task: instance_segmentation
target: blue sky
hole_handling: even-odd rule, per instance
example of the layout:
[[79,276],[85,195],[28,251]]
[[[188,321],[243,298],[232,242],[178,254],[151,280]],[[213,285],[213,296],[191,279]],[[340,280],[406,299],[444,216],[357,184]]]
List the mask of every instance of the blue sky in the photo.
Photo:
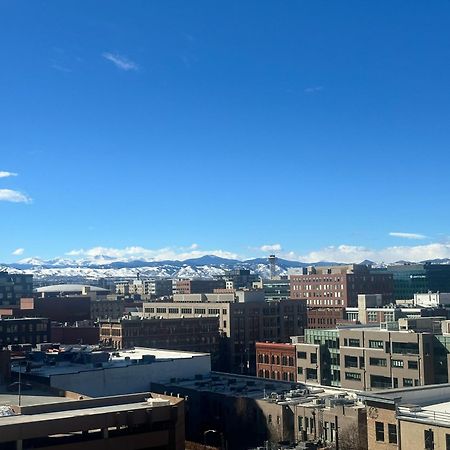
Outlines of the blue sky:
[[259,256],[274,251],[283,256],[313,261],[317,259],[356,260],[364,257],[387,260],[450,256],[448,191],[450,100],[450,1],[387,1],[213,1],[32,1],[3,0],[0,4],[0,246],[0,261],[12,261],[27,257],[88,256],[101,253],[134,257],[183,257],[212,253],[242,257]]

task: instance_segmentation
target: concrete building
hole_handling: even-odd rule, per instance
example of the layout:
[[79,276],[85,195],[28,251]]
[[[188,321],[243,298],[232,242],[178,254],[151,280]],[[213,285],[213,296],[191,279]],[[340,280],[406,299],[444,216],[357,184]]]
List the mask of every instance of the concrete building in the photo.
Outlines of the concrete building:
[[127,349],[135,347],[148,347],[174,350],[210,353],[216,358],[218,354],[220,337],[219,330],[219,321],[217,317],[197,317],[164,319],[158,318],[130,317],[115,321],[100,322],[100,342],[104,345],[113,347],[117,349]]
[[369,450],[409,450],[414,449],[437,450],[450,450],[450,384],[408,388],[396,389],[363,395],[367,410],[367,431]]
[[241,289],[250,289],[253,287],[253,283],[258,280],[258,276],[252,273],[247,269],[235,269],[226,271],[225,275],[217,277],[219,279],[225,281],[225,289],[232,289],[236,290]]
[[185,449],[184,426],[184,403],[182,399],[165,396],[148,392],[128,395],[97,398],[86,398],[77,394],[49,389],[45,390],[34,388],[22,393],[20,406],[16,403],[17,397],[10,394],[0,393],[0,399],[2,415],[0,422],[0,449],[5,450],[25,450],[29,449],[42,450],[46,449],[69,450],[119,449],[124,448],[131,450],[145,449],[166,450],[181,450]]
[[286,277],[282,277],[278,279],[261,279],[253,284],[254,287],[260,288],[264,290],[265,300],[268,301],[281,300],[285,300],[290,298],[290,280]]
[[347,432],[357,428],[362,445],[357,448],[363,450],[367,448],[365,408],[354,393],[327,387],[320,387],[253,377],[212,372],[209,376],[200,378],[177,380],[164,384],[152,384],[152,388],[155,392],[179,394],[186,398],[186,435],[189,440],[203,443],[207,430],[216,430],[217,441],[213,443],[218,447],[238,450],[266,446],[267,441],[276,448],[309,448],[314,447],[300,447],[301,442],[320,439],[323,444],[331,445],[338,440],[338,435],[344,437]]
[[357,306],[357,298],[358,294],[382,294],[384,302],[389,303],[393,301],[393,279],[392,274],[384,272],[375,272],[365,265],[352,264],[345,266],[309,267],[301,269],[302,274],[294,274],[290,275],[290,288],[291,298],[296,299],[306,299],[308,308],[344,308],[348,306]]
[[[151,382],[166,383],[175,378],[191,378],[208,375],[211,370],[210,354],[135,347],[132,351],[106,351],[98,347],[86,346],[60,346],[49,344],[38,350],[26,353],[26,360],[29,364],[26,372],[22,371],[22,378],[28,382],[48,386],[52,388],[75,392],[92,397],[126,394],[149,391]],[[14,365],[12,373],[17,375],[19,368]]]
[[297,352],[297,381],[337,386],[349,389],[368,390],[416,386],[448,382],[449,378],[448,370],[449,336],[439,335],[442,319],[430,318],[406,319],[402,317],[397,324],[391,323],[383,328],[376,326],[345,327],[326,330],[306,330],[303,338],[293,338]]
[[32,295],[33,289],[33,276],[25,274],[11,274],[3,270],[0,270],[0,308],[5,308],[18,306],[21,297],[28,297]]
[[222,289],[226,288],[226,284],[225,280],[201,279],[174,279],[173,282],[173,294],[191,294],[212,293],[216,289]]
[[430,308],[442,306],[450,306],[450,293],[436,292],[429,292],[425,293],[415,293],[414,296],[413,306],[421,306],[426,308]]
[[181,318],[196,317],[219,317],[219,330],[223,337],[221,351],[220,370],[251,374],[256,374],[256,352],[255,345],[256,341],[290,342],[290,336],[302,334],[305,326],[305,304],[303,300],[284,300],[268,302],[264,301],[264,290],[244,290],[225,294],[174,295],[174,302],[144,302],[143,317]]
[[132,295],[149,296],[156,298],[172,295],[172,279],[143,279],[139,278],[132,280],[119,281],[115,283],[115,293],[122,295]]

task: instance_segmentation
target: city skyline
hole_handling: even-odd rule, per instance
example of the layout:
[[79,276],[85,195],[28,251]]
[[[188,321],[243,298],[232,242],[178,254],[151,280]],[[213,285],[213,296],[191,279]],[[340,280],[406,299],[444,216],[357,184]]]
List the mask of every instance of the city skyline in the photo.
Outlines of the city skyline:
[[5,68],[0,73],[0,261],[7,263],[29,258],[89,258],[99,254],[130,258],[185,259],[211,254],[240,259],[266,256],[270,253],[301,262],[333,261],[340,262],[421,260],[450,257],[450,211],[447,207],[446,170],[450,162],[448,129],[450,92],[448,55],[450,3],[438,0],[432,4],[350,1],[338,5],[323,1],[285,2],[282,7],[271,2],[198,2],[194,6],[176,0],[161,4],[141,2],[125,7],[121,2],[25,3],[7,1],[0,4],[0,44]]

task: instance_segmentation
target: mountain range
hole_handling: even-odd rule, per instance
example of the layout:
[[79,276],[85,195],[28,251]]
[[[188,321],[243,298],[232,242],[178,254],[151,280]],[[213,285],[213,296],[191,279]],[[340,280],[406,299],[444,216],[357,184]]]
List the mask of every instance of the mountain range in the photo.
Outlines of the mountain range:
[[[0,264],[0,268],[3,267],[12,272],[24,272],[33,274],[36,279],[44,281],[78,281],[96,280],[100,278],[132,278],[137,276],[157,278],[211,278],[224,274],[226,270],[241,268],[248,269],[263,277],[267,277],[271,274],[267,258],[257,258],[245,260],[229,259],[211,255],[181,261],[177,260],[122,260],[104,255],[100,255],[92,258],[78,259],[71,259],[59,258],[47,260],[36,258],[21,259],[18,263]],[[277,258],[276,265],[276,270],[279,275],[286,275],[289,269],[298,268],[314,265],[319,266],[338,265],[343,263],[327,261],[321,261],[313,263],[300,262]],[[450,264],[450,259],[437,259],[422,262]],[[366,260],[363,264],[379,267],[375,262]]]

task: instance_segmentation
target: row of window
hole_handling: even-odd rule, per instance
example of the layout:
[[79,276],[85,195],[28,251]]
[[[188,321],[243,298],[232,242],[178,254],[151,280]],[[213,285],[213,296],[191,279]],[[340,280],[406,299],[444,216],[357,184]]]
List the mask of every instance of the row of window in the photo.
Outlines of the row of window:
[[280,380],[293,382],[295,381],[295,377],[294,373],[290,372],[286,372],[274,371],[264,370],[260,369],[258,372],[258,377],[263,378]]
[[[160,307],[154,308],[155,307],[148,308],[147,306],[144,310],[145,313],[149,313],[164,314],[168,312],[170,314],[179,314],[181,309],[181,314],[192,314],[194,310],[194,314],[205,314],[207,313],[211,315],[220,315],[220,309],[216,308],[210,308],[207,310],[204,308],[166,308]],[[227,310],[223,309],[222,313],[225,315],[227,314]]]
[[258,354],[258,363],[272,364],[276,365],[280,365],[280,363],[284,366],[289,366],[293,367],[295,365],[294,358],[295,357],[287,356],[282,356],[281,359],[279,355],[276,355]]
[[[377,422],[379,421],[375,422],[375,433],[376,441],[379,442],[385,442],[385,424],[382,422]],[[397,426],[394,424],[387,424],[388,442],[393,444],[397,444]]]

